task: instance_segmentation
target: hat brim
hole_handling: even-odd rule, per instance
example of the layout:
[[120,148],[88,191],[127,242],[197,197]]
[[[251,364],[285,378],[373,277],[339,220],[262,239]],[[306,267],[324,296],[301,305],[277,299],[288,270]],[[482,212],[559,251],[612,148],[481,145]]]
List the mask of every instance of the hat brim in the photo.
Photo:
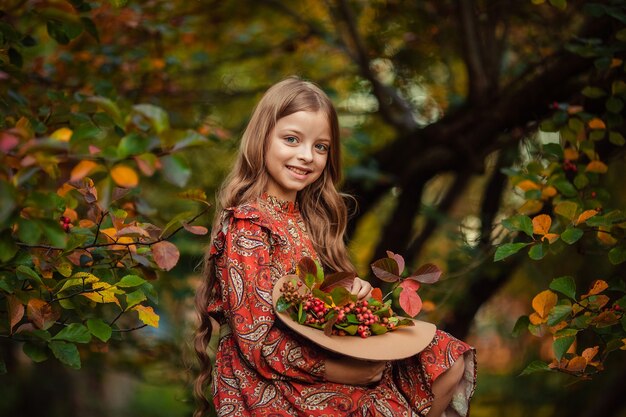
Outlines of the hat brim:
[[[363,338],[356,336],[340,336],[336,335],[326,336],[322,330],[303,325],[292,319],[288,312],[276,312],[277,317],[289,328],[320,346],[333,352],[359,359],[374,361],[384,361],[405,359],[419,353],[429,345],[435,335],[436,329],[435,324],[413,319],[414,326],[403,326],[385,334]],[[284,281],[295,277],[291,275],[280,278],[274,285],[272,293],[273,306],[276,306],[277,301],[282,294],[281,289]]]

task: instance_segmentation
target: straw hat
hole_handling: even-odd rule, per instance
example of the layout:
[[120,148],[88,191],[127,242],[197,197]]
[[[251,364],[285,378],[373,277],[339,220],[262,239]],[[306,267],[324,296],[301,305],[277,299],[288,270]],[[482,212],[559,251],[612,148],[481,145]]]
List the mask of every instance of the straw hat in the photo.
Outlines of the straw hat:
[[[429,345],[435,334],[436,326],[431,323],[412,319],[415,325],[400,327],[390,332],[380,335],[363,338],[356,336],[342,336],[336,335],[326,336],[322,330],[303,325],[292,319],[288,312],[276,312],[277,317],[289,328],[320,346],[328,350],[358,359],[377,361],[399,360],[410,357],[420,352]],[[276,306],[277,301],[282,294],[281,289],[285,280],[293,278],[293,275],[280,278],[274,285],[272,295],[273,305]]]

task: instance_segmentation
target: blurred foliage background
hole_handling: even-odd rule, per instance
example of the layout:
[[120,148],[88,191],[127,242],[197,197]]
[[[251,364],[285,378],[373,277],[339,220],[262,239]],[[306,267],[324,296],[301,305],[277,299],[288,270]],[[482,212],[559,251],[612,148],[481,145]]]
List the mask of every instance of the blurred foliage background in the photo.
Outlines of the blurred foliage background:
[[[527,168],[534,160],[549,168],[551,143],[577,149],[591,160],[603,161],[606,170],[587,169],[593,189],[572,180],[580,206],[606,212],[625,207],[623,98],[626,2],[569,0],[430,0],[407,2],[394,0],[228,1],[105,1],[5,0],[0,7],[0,122],[3,165],[0,218],[2,354],[6,374],[0,375],[0,415],[30,416],[180,416],[192,414],[191,384],[194,366],[191,345],[194,322],[193,297],[208,236],[186,223],[187,232],[170,236],[180,256],[176,265],[165,265],[148,249],[142,265],[119,265],[149,282],[155,294],[146,301],[160,317],[159,324],[125,333],[118,329],[107,343],[79,343],[81,370],[71,369],[54,359],[35,363],[42,351],[25,348],[13,332],[22,295],[12,284],[35,279],[21,265],[48,279],[57,279],[60,266],[48,278],[36,260],[50,255],[35,251],[19,224],[33,214],[18,210],[21,196],[32,192],[38,172],[48,178],[35,184],[56,193],[65,182],[93,177],[98,195],[114,202],[115,186],[132,190],[123,211],[147,231],[146,218],[163,230],[175,228],[212,198],[229,169],[241,133],[256,101],[271,84],[293,73],[320,84],[337,106],[342,130],[345,179],[342,188],[358,200],[349,226],[350,249],[361,276],[369,277],[368,264],[390,250],[402,254],[413,267],[430,261],[444,269],[444,278],[421,295],[427,301],[421,317],[470,342],[478,348],[479,380],[471,411],[474,416],[626,416],[626,400],[621,393],[626,364],[619,352],[603,358],[602,371],[586,379],[555,371],[518,376],[534,360],[549,362],[555,358],[553,333],[512,332],[519,317],[534,312],[530,301],[556,277],[573,275],[581,295],[598,279],[609,282],[612,302],[624,293],[624,218],[620,213],[602,230],[614,239],[545,246],[550,255],[538,261],[513,252],[504,261],[494,262],[495,245],[519,241],[523,226],[502,227],[502,221],[514,215],[553,214],[552,198],[520,185],[521,180],[553,176]],[[65,198],[53,211],[42,210],[49,200],[34,201],[40,217],[54,220],[74,203],[74,228],[94,230],[76,199]],[[41,240],[67,245],[61,226],[42,227]],[[47,143],[28,165],[21,152],[32,137]],[[603,342],[624,331],[623,313],[617,312],[617,333],[598,333]],[[569,171],[577,159],[557,152],[555,161]],[[211,209],[193,221],[196,226],[210,228]],[[575,116],[584,125],[573,134],[564,129]],[[89,194],[89,183],[71,192]],[[192,188],[191,201],[179,193]],[[29,165],[37,170],[24,179]],[[99,165],[79,166],[86,159]],[[73,269],[90,267],[77,261]],[[28,313],[21,323],[35,320]]]

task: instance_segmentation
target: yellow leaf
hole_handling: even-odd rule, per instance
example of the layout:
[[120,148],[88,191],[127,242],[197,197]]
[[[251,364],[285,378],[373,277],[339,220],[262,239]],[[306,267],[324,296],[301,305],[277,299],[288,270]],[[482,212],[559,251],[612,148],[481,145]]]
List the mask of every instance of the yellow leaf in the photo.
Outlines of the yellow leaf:
[[158,328],[159,324],[159,317],[154,311],[152,307],[146,306],[140,304],[133,307],[133,310],[136,310],[138,312],[139,318],[144,324],[157,328]]
[[81,179],[88,175],[93,169],[99,166],[96,162],[88,160],[83,160],[76,165],[72,170],[70,180],[72,181],[76,181]]
[[516,187],[520,188],[522,191],[526,191],[540,189],[541,187],[537,184],[530,180],[524,180],[516,184]]
[[620,350],[626,350],[626,338],[624,338],[620,341],[624,344],[620,347]]
[[535,200],[527,200],[521,207],[517,209],[518,213],[526,215],[530,215],[538,212],[543,208],[543,204],[541,201]]
[[607,127],[606,126],[603,120],[599,118],[594,118],[588,122],[588,127],[591,129],[604,129]]
[[139,181],[139,178],[137,174],[132,168],[122,165],[116,165],[111,171],[111,176],[115,183],[119,186],[125,188],[131,188],[137,186]]
[[99,282],[94,284],[92,288],[93,292],[83,293],[80,294],[97,303],[114,303],[120,306],[119,300],[116,298],[115,293],[119,291],[114,287],[107,283],[103,282]]
[[551,224],[551,220],[550,216],[545,214],[540,215],[536,216],[532,219],[533,229],[533,233],[540,235],[546,235],[549,231]]
[[72,130],[66,127],[65,127],[58,129],[51,134],[50,137],[57,140],[67,142],[71,139],[73,132]]
[[545,318],[540,317],[537,313],[534,312],[529,315],[529,320],[531,324],[535,325],[539,325],[547,321],[547,317]]
[[580,214],[578,218],[575,222],[575,225],[577,225],[584,222],[598,213],[596,210],[590,209],[592,210],[587,210]]
[[609,234],[610,228],[605,227],[600,225],[597,235],[598,240],[604,244],[610,246],[614,245],[618,242],[617,241],[610,233]]
[[547,239],[550,244],[554,243],[558,239],[560,235],[558,234],[551,233],[547,233],[542,237],[542,241]]
[[57,194],[62,197],[63,197],[70,191],[76,189],[67,183],[64,183],[59,189],[58,187]]
[[576,356],[570,360],[567,364],[565,368],[567,370],[573,372],[578,372],[582,371],[586,368],[587,364],[587,360],[584,357],[580,356]]
[[572,148],[566,148],[564,151],[564,159],[570,160],[573,161],[578,159],[579,157],[579,153],[576,149]]
[[556,305],[558,297],[555,293],[549,290],[545,290],[535,296],[532,301],[532,306],[539,316],[543,319],[547,318],[550,310]]
[[586,167],[585,171],[588,172],[604,174],[608,171],[608,169],[607,165],[603,163],[604,162],[598,160],[594,160],[589,163]]

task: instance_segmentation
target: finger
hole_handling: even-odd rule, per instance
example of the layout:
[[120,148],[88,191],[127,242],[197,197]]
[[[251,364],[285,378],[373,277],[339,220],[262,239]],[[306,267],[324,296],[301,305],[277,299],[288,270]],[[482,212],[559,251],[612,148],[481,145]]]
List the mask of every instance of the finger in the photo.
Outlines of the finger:
[[366,287],[362,287],[358,292],[357,294],[357,298],[360,299],[366,298],[370,292],[370,289]]

